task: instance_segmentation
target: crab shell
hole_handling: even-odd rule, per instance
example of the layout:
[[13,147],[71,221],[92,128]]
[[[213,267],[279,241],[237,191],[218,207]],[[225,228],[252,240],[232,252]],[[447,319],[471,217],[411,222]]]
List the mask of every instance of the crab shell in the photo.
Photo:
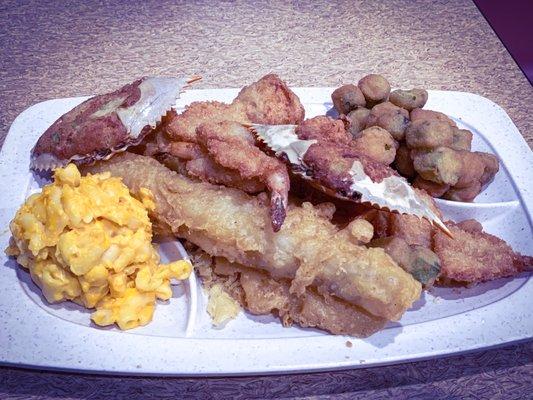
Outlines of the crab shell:
[[91,163],[97,160],[107,159],[131,146],[139,144],[147,134],[160,122],[162,118],[175,104],[187,82],[185,78],[157,77],[144,77],[111,93],[96,96],[85,101],[56,120],[41,136],[32,150],[30,168],[39,171],[49,170],[73,162],[80,164]]
[[[354,159],[351,168],[345,172],[346,178],[327,180],[318,179],[317,172],[307,166],[304,158],[312,146],[320,145],[317,140],[300,140],[296,133],[296,125],[270,125],[252,124],[248,126],[255,135],[257,139],[278,157],[290,166],[292,172],[306,180],[313,186],[334,197],[350,201],[367,203],[379,209],[397,213],[414,215],[420,218],[424,218],[441,229],[447,234],[452,235],[439,217],[424,200],[413,189],[406,180],[387,167],[379,164],[372,168],[366,168],[365,157]],[[323,167],[328,168],[326,163],[322,163]],[[335,176],[335,170],[330,172]]]

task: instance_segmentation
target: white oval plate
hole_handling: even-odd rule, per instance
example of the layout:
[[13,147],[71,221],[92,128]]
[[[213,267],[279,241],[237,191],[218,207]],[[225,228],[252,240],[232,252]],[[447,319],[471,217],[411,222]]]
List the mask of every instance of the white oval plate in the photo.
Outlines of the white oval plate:
[[[367,339],[334,336],[315,329],[283,328],[276,318],[268,316],[260,317],[242,313],[222,329],[214,329],[205,310],[206,299],[194,275],[186,283],[173,285],[173,297],[167,302],[158,304],[153,321],[147,326],[123,332],[115,328],[98,328],[90,323],[88,311],[72,303],[50,305],[44,300],[26,272],[2,253],[0,276],[0,363],[27,367],[109,373],[171,375],[223,375],[298,372],[352,368],[410,361],[485,348],[528,339],[533,336],[532,293],[533,285],[526,273],[514,279],[503,279],[468,288],[437,288],[425,293],[398,323],[391,323],[382,331]],[[531,213],[533,195],[531,182],[533,159],[530,149],[503,109],[487,99],[470,93],[431,91],[426,108],[441,111],[453,117],[459,126],[469,128],[474,134],[473,149],[497,154],[502,161],[502,168],[491,185],[471,204],[438,201],[446,217],[456,220],[475,218],[482,222],[486,230],[506,240],[515,250],[528,254],[533,252]],[[58,117],[86,98],[71,98],[46,101],[27,108],[13,123],[0,154],[0,182],[4,187],[0,201],[0,248],[6,248],[9,237],[8,224],[25,197],[44,184],[28,171],[30,150],[41,133]],[[307,117],[324,114],[331,109],[331,88],[295,88],[305,107]],[[239,89],[188,90],[177,103],[178,110],[193,101],[206,100],[232,101]],[[160,245],[160,253],[168,259],[187,256],[178,241]]]

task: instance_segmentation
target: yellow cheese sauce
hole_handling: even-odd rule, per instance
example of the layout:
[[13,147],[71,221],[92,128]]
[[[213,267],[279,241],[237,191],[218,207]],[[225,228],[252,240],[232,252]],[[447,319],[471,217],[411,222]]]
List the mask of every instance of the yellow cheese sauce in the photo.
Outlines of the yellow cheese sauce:
[[34,282],[40,287],[45,298],[51,303],[69,300],[94,310],[90,318],[96,323],[103,326],[116,324],[122,329],[129,329],[149,323],[152,319],[157,299],[168,300],[171,296],[170,279],[186,279],[193,270],[190,262],[181,260],[167,264],[160,264],[159,256],[152,243],[152,226],[147,212],[155,207],[149,190],[141,189],[141,202],[131,196],[128,189],[120,179],[105,173],[82,177],[73,163],[55,170],[53,183],[43,187],[42,192],[30,196],[18,211],[10,226],[12,238],[6,254],[16,257],[19,264],[28,269]]

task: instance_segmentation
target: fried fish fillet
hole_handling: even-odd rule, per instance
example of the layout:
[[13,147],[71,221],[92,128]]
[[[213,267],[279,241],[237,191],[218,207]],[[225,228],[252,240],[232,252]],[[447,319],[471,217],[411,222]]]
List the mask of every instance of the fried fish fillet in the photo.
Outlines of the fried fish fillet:
[[469,220],[457,224],[450,222],[446,223],[452,234],[453,239],[439,231],[434,232],[434,250],[441,260],[442,265],[441,274],[439,279],[445,283],[451,281],[472,284],[499,278],[512,276],[531,268],[533,264],[533,257],[524,256],[516,252],[502,239],[482,231],[482,226],[477,221]]
[[191,255],[194,263],[197,267],[204,286],[208,288],[217,284],[221,285],[228,294],[239,302],[241,306],[251,313],[257,315],[274,314],[280,318],[284,326],[289,326],[295,323],[303,327],[311,327],[326,330],[334,334],[348,335],[358,337],[367,337],[383,328],[388,320],[374,316],[359,307],[330,296],[324,296],[308,287],[303,294],[299,296],[290,293],[290,281],[286,279],[275,280],[263,271],[242,266],[219,257],[215,258],[208,257],[202,250],[196,249]]
[[422,286],[412,276],[401,269],[381,248],[369,248],[356,244],[345,231],[340,230],[321,214],[320,210],[308,203],[298,206],[289,207],[284,225],[279,232],[274,233],[270,225],[268,209],[260,200],[235,189],[217,186],[203,182],[195,182],[170,170],[152,158],[126,153],[84,169],[88,172],[108,171],[115,176],[122,177],[124,182],[135,195],[143,186],[153,193],[156,207],[152,217],[159,228],[163,227],[178,237],[187,239],[212,256],[222,257],[250,268],[257,268],[267,271],[274,279],[285,278],[292,280],[290,292],[301,296],[308,286],[314,286],[319,292],[338,297],[352,304],[360,306],[373,315],[390,320],[398,320],[420,295]]

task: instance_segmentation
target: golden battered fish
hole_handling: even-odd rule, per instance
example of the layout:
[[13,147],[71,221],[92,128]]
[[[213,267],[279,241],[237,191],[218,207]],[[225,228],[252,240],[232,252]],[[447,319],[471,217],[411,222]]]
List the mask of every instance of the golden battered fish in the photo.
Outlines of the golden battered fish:
[[320,208],[307,203],[300,206],[290,206],[284,224],[279,232],[274,233],[270,224],[268,209],[259,199],[232,188],[217,186],[203,182],[195,182],[170,170],[152,158],[128,153],[85,169],[86,173],[108,171],[115,176],[122,177],[124,182],[135,195],[143,187],[151,190],[155,198],[156,209],[152,216],[156,227],[165,228],[176,236],[190,241],[212,256],[218,256],[251,268],[258,268],[269,272],[272,277],[292,279],[290,293],[303,294],[308,286],[313,286],[321,293],[334,296],[363,308],[373,315],[396,321],[420,297],[421,285],[412,276],[403,270],[381,249],[359,245],[356,239],[350,240],[349,232],[337,228],[321,213]]

